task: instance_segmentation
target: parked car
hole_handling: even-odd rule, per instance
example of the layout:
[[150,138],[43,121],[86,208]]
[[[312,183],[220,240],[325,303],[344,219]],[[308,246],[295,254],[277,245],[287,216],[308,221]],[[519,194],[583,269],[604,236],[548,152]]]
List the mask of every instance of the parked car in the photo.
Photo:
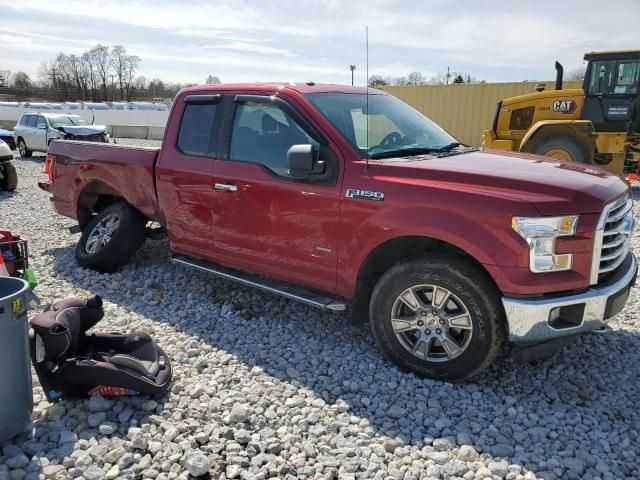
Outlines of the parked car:
[[0,140],[0,191],[14,191],[17,187],[18,178],[16,169],[13,163],[13,155],[8,145],[2,140]]
[[49,192],[56,212],[78,220],[81,235],[75,251],[80,266],[111,272],[126,264],[145,239],[147,221],[157,221],[167,229],[173,261],[322,308],[343,311],[350,300],[355,319],[367,319],[383,354],[400,366],[419,375],[446,380],[469,378],[486,368],[507,340],[537,352],[557,347],[559,340],[604,327],[606,321],[622,310],[637,276],[637,264],[629,245],[634,223],[627,185],[616,175],[595,167],[527,154],[466,148],[429,119],[391,95],[373,89],[309,84],[281,85],[250,84],[201,86],[181,90],[172,106],[161,149],[154,149],[55,141],[48,152],[49,180],[39,185]]
[[16,145],[22,157],[30,157],[33,151],[46,152],[51,142],[56,139],[68,139],[107,143],[110,139],[105,125],[91,125],[80,116],[67,114],[35,113],[25,113],[20,118],[13,132]]
[[13,131],[11,131],[0,128],[0,140],[4,141],[10,148],[11,150],[15,150],[16,148]]

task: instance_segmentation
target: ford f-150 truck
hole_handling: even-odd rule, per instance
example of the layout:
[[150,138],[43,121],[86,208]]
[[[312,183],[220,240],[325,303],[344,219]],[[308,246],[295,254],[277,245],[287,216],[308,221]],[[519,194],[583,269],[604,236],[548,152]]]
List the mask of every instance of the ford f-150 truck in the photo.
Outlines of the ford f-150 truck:
[[355,319],[367,319],[384,356],[419,375],[446,380],[468,379],[488,366],[506,339],[521,346],[543,346],[558,339],[603,328],[606,320],[620,312],[636,279],[637,265],[629,244],[634,222],[627,186],[619,177],[596,167],[519,153],[482,150],[465,146],[424,116],[387,93],[354,87],[307,84],[236,84],[193,87],[182,90],[175,99],[160,150],[68,141],[54,141],[47,154],[48,181],[40,184],[50,194],[56,212],[78,220],[77,259],[81,266],[111,272],[126,263],[145,240],[148,222],[158,222],[167,232],[173,261],[327,309],[343,311],[350,302]]

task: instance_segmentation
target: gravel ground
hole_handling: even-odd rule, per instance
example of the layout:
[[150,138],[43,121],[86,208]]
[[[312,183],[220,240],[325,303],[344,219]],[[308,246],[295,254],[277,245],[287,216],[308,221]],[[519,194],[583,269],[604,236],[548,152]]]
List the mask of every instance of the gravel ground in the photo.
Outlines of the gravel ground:
[[170,355],[174,366],[174,386],[169,394],[155,398],[141,397],[65,401],[49,406],[35,376],[33,430],[0,447],[0,478],[82,478],[89,480],[124,478],[164,479],[197,477],[253,479],[278,478],[362,479],[493,478],[522,479],[546,478],[589,479],[640,478],[639,401],[640,330],[638,289],[633,289],[626,310],[611,323],[611,332],[587,335],[566,349],[534,364],[518,364],[507,354],[474,383],[454,385],[414,377],[383,361],[367,328],[350,324],[347,314],[327,313],[170,265],[165,241],[147,241],[128,266],[115,274],[100,274],[77,267],[73,252],[77,236],[67,232],[73,221],[54,214],[46,194],[38,189],[44,156],[17,160],[19,187],[14,194],[0,193],[0,225],[11,228],[31,241],[32,265],[40,281],[37,292],[45,304],[67,296],[97,294],[105,297],[107,317],[96,328],[102,330],[147,330]]

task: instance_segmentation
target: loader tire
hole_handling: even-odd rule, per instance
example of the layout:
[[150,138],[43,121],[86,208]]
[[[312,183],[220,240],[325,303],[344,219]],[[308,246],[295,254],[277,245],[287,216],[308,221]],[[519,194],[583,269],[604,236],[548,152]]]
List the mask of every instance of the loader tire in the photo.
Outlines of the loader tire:
[[532,153],[562,160],[572,161],[587,164],[591,163],[592,154],[587,146],[578,138],[564,134],[557,134],[542,139],[535,144],[530,153]]
[[94,216],[84,229],[76,247],[76,259],[81,266],[101,272],[110,273],[115,271],[127,263],[133,255],[144,242],[146,237],[146,218],[138,211],[130,205],[124,202],[118,202],[109,206]]

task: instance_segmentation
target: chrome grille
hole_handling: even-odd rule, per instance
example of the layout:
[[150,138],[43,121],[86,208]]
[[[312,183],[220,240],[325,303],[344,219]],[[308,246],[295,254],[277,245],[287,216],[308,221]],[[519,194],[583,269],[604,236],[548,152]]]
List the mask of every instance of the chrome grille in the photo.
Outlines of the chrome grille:
[[633,203],[627,194],[606,206],[599,221],[595,236],[593,260],[591,274],[591,283],[595,284],[604,275],[617,269],[624,261],[630,248],[630,235],[634,225],[633,212]]

